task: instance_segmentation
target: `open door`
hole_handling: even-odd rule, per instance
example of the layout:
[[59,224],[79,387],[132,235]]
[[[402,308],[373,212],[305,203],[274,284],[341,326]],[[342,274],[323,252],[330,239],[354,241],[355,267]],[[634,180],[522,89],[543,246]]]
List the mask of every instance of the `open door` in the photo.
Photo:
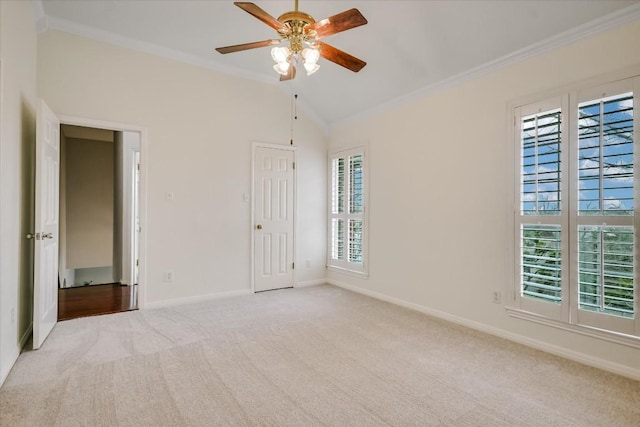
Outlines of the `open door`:
[[27,236],[34,239],[35,246],[34,255],[34,289],[33,348],[38,350],[57,322],[58,298],[58,272],[59,194],[60,124],[59,120],[46,104],[41,99],[37,112],[36,148],[35,215],[35,233]]

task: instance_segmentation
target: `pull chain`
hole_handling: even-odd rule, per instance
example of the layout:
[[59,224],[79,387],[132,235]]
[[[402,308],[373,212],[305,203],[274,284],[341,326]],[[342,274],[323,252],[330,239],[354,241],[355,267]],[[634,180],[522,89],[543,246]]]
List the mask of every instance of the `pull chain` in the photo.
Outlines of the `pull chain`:
[[294,135],[294,120],[297,120],[297,101],[298,95],[294,94],[291,105],[291,125],[290,134],[291,138],[290,141],[290,145],[293,145],[294,141],[293,139]]

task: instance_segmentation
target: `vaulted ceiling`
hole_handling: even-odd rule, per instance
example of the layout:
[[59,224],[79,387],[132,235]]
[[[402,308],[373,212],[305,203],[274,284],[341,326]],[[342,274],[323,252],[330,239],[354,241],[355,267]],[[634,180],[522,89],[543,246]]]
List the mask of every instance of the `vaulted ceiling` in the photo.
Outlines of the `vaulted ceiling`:
[[[320,70],[310,77],[301,72],[292,82],[279,82],[268,47],[224,55],[214,52],[216,47],[277,38],[275,31],[239,8],[230,0],[202,1],[178,0],[169,1],[129,0],[36,0],[39,9],[41,29],[58,29],[202,65],[243,77],[278,85],[288,92],[298,94],[300,101],[323,126],[333,126],[421,91],[425,91],[504,62],[580,36],[631,20],[640,19],[640,1],[598,0],[510,1],[505,0],[491,1],[336,1],[300,0],[300,9],[318,20],[355,7],[367,18],[369,24],[326,38],[326,42],[366,61],[368,65],[357,74],[322,59]],[[256,0],[256,4],[275,17],[294,8],[294,1]]]

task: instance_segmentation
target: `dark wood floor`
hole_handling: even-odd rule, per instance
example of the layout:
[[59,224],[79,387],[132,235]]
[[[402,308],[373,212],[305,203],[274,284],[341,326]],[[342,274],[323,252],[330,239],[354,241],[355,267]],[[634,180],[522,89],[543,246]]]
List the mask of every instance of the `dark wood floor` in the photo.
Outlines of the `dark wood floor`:
[[108,284],[104,285],[94,285],[71,288],[58,289],[58,320],[67,320],[82,317],[122,312],[137,309],[137,286],[124,286],[117,284]]

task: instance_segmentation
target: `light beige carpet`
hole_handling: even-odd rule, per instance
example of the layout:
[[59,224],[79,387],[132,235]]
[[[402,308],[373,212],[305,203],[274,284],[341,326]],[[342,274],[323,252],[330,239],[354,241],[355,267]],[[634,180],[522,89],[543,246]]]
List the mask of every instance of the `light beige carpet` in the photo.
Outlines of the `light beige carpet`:
[[23,353],[0,391],[0,426],[182,426],[253,425],[298,426],[330,425],[343,426],[640,426],[640,383],[588,367],[327,285],[309,288],[278,291],[162,309],[140,311],[60,322],[40,350]]

